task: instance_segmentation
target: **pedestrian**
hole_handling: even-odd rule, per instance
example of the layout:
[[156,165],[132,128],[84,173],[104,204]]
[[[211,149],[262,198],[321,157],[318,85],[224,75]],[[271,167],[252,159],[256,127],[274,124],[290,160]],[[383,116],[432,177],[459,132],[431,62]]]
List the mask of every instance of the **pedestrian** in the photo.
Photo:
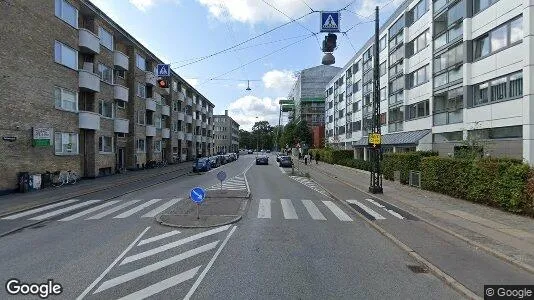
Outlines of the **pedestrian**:
[[315,156],[316,164],[318,164],[320,157],[320,155],[318,151]]
[[304,157],[305,166],[306,164],[307,166],[308,159],[308,155],[307,153]]

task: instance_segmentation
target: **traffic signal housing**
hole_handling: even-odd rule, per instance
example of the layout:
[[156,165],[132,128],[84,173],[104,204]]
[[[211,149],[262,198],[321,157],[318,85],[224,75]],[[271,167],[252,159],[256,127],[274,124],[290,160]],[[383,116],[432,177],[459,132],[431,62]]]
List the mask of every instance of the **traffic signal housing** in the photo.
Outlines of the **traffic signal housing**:
[[329,33],[325,38],[323,42],[323,46],[322,51],[325,53],[330,53],[334,52],[334,51],[337,46],[337,37],[335,34]]
[[169,83],[167,79],[163,78],[158,78],[157,81],[157,85],[161,88],[169,88]]

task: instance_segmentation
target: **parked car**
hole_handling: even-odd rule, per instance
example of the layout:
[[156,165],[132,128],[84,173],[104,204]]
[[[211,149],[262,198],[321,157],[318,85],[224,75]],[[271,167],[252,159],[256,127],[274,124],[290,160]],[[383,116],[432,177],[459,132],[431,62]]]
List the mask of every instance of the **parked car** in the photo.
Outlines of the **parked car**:
[[233,156],[230,154],[225,154],[227,161],[230,162],[234,161]]
[[[200,172],[204,171],[205,172],[210,170],[211,168],[211,166],[209,158],[199,158],[198,160],[193,163],[193,172]],[[197,169],[198,167],[198,171]]]
[[271,150],[268,150],[265,152],[270,153],[271,153]]
[[253,154],[253,150],[249,149],[247,152],[247,154]]
[[258,165],[262,164],[266,165],[270,164],[268,162],[268,156],[264,155],[260,155],[256,157],[256,165]]
[[218,155],[218,156],[220,160],[220,164],[223,165],[227,163],[228,163],[228,162],[225,155]]
[[211,168],[216,168],[220,166],[220,160],[218,156],[213,156],[209,158]]
[[282,167],[292,167],[293,163],[291,157],[287,156],[280,156],[279,159],[279,166]]
[[283,155],[281,153],[277,153],[276,156],[276,161],[279,162],[280,162],[280,157]]

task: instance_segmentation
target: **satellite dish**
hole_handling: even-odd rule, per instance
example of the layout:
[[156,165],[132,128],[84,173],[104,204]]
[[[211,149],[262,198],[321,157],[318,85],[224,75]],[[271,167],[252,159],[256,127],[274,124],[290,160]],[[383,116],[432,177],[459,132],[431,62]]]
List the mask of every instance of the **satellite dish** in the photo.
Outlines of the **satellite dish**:
[[322,64],[325,65],[331,65],[335,63],[335,58],[332,53],[325,53],[325,54],[322,59]]

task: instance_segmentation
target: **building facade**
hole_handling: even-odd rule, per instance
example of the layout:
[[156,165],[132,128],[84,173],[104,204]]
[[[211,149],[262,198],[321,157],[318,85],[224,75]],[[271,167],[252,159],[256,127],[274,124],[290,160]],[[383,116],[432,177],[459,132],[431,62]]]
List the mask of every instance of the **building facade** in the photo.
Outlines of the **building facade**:
[[89,1],[83,0],[51,0],[41,1],[21,0],[0,2],[0,8],[4,13],[1,22],[3,45],[0,50],[0,56],[5,58],[0,67],[0,100],[4,107],[0,119],[0,165],[4,171],[0,179],[0,190],[16,189],[18,172],[43,173],[47,171],[72,170],[84,177],[95,177],[114,173],[118,169],[139,167],[149,161],[174,161],[191,159],[198,153],[211,153],[213,146],[213,104],[174,72],[169,79],[170,87],[164,90],[156,84],[155,68],[157,64],[164,63]]
[[[452,155],[463,146],[472,145],[482,146],[484,155],[516,157],[534,164],[534,100],[529,80],[534,57],[531,44],[534,19],[530,17],[534,9],[533,3],[527,0],[406,0],[379,30],[380,119],[384,151],[434,150],[443,155]],[[356,157],[368,159],[367,136],[371,127],[374,50],[372,37],[328,84],[325,93],[327,106],[325,131],[328,143],[338,148],[355,149]]]
[[225,110],[225,115],[214,115],[214,145],[215,147],[214,152],[224,154],[224,153],[237,152],[239,151],[239,124],[232,119],[228,114],[228,110]]

